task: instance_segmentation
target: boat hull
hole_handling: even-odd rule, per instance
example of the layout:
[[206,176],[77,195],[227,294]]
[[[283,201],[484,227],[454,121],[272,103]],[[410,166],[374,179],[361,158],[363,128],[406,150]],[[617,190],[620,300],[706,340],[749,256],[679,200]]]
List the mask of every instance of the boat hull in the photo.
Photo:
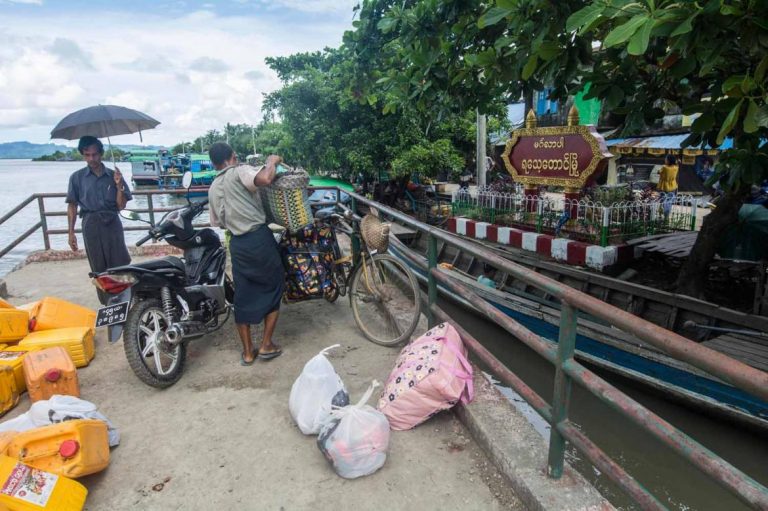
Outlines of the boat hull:
[[[768,429],[768,404],[749,394],[714,378],[693,367],[673,359],[655,350],[651,350],[620,335],[614,336],[603,326],[579,320],[576,343],[576,358],[635,381],[662,393],[667,397],[693,406],[698,410],[718,414],[763,429]],[[511,294],[484,286],[463,275],[456,275],[457,279],[469,286],[484,300],[550,343],[557,344],[559,315],[558,311]],[[390,246],[390,253],[412,269],[420,281],[427,283],[427,263],[425,257],[393,237]],[[469,311],[482,315],[471,303],[442,286],[438,286],[438,292]]]

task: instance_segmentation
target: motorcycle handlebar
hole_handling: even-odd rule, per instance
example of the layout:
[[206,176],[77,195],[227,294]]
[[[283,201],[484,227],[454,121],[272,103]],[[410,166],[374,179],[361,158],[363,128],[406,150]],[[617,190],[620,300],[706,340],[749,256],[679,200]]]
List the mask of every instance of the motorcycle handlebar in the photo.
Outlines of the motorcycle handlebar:
[[148,241],[153,237],[151,233],[149,234],[148,234],[135,243],[137,247],[142,245]]

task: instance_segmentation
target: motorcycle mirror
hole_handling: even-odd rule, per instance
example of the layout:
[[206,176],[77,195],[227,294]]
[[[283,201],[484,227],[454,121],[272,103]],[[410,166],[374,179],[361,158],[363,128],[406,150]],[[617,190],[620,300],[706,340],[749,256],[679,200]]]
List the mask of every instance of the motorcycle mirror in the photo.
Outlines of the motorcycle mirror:
[[192,183],[192,172],[188,171],[183,174],[182,180],[182,184],[185,189],[189,189]]

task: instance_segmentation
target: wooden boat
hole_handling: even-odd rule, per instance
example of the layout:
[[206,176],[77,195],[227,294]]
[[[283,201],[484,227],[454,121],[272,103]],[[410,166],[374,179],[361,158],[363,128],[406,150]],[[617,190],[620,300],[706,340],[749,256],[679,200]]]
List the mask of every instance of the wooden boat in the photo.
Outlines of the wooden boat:
[[[489,244],[480,244],[517,263],[675,332],[762,370],[768,370],[768,317],[746,314],[685,296],[662,291],[544,260],[520,251],[503,249]],[[698,410],[726,416],[762,429],[768,429],[768,403],[757,398],[694,367],[670,357],[654,347],[632,335],[622,332],[596,317],[579,312],[576,348],[578,359],[641,383],[662,393],[667,397],[692,405]],[[483,269],[483,263],[451,246],[441,243],[438,247],[438,262],[447,265],[458,280],[471,287],[476,294],[531,330],[554,344],[557,340],[560,317],[560,304],[555,298],[506,274],[496,271],[494,289],[476,281]],[[423,236],[412,235],[404,242],[392,235],[389,251],[413,270],[422,282],[427,282],[426,241]],[[471,303],[447,289],[439,286],[439,293],[470,310],[475,310]]]

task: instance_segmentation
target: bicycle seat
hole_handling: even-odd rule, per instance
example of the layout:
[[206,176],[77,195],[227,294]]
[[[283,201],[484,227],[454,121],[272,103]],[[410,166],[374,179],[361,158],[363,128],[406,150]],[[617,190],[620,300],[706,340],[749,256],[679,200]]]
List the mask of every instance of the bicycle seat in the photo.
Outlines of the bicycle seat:
[[335,208],[331,207],[327,207],[329,208],[323,208],[318,210],[314,213],[314,217],[319,220],[324,220],[331,216],[335,211]]

